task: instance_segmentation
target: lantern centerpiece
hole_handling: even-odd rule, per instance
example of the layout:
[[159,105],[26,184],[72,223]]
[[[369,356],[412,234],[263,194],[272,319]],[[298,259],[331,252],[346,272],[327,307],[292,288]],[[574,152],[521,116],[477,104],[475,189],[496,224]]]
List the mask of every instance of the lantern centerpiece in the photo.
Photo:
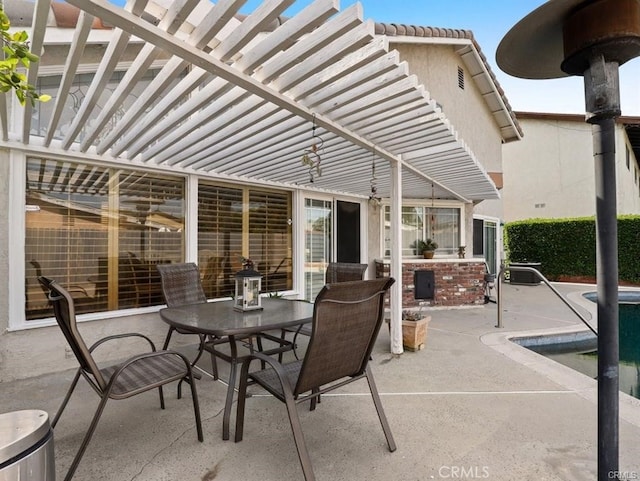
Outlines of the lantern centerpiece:
[[235,288],[234,309],[240,311],[250,311],[262,309],[260,293],[261,289],[261,281],[262,277],[260,273],[254,270],[254,262],[250,259],[243,259],[243,269],[239,271],[235,274]]

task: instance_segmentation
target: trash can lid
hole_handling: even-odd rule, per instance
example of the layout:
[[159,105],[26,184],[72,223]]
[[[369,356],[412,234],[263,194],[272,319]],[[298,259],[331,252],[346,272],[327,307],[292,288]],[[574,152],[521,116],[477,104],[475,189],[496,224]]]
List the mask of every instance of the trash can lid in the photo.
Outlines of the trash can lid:
[[19,455],[37,443],[49,433],[50,429],[47,412],[40,410],[23,410],[0,414],[0,464],[5,462]]

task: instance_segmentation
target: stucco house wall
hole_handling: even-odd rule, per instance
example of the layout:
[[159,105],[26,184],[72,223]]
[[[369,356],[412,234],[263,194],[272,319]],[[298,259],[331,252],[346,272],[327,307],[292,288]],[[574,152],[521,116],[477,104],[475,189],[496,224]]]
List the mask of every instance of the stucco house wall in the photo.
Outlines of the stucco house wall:
[[[453,45],[442,45],[436,44],[424,45],[391,43],[391,47],[398,50],[401,59],[408,62],[411,73],[416,75],[437,102],[466,143],[489,172],[502,172],[501,133],[487,105],[464,63]],[[464,90],[458,86],[458,67],[464,70]]]
[[[408,62],[411,73],[416,75],[441,107],[467,145],[481,161],[487,172],[503,173],[502,148],[502,135],[488,106],[462,59],[456,50],[460,46],[435,44],[426,45],[420,44],[392,43],[391,47],[397,49],[402,60]],[[472,220],[473,214],[493,217],[499,219],[503,219],[503,200],[485,200],[474,205],[465,206],[466,223],[464,245],[469,246],[473,245],[473,235]],[[464,80],[464,89],[459,86],[458,68],[463,70]],[[471,255],[470,248],[467,255]]]
[[[584,117],[575,115],[519,113],[518,117],[525,134],[522,141],[503,145],[505,186],[502,192],[504,203],[504,217],[507,222],[532,218],[586,217],[595,215],[595,177],[591,126],[584,121]],[[639,167],[622,123],[617,123],[616,128],[616,164],[619,214],[640,213],[640,192],[637,180]],[[628,150],[630,158],[629,167],[625,164]]]

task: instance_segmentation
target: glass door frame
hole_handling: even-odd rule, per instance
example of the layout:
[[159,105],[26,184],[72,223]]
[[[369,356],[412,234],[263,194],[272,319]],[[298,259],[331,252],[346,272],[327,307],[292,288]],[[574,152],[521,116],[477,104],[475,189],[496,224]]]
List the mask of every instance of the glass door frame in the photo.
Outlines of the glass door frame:
[[[483,221],[482,233],[484,257],[490,272],[496,274],[500,268],[500,264],[504,258],[503,237],[503,224],[500,218],[480,215],[474,215],[473,219]],[[487,224],[493,224],[495,227],[495,250],[492,249],[494,258],[493,266],[490,262],[490,256],[487,255],[487,249],[491,246],[488,246],[488,239],[486,234]]]
[[[326,262],[331,262],[335,261],[336,253],[336,220],[335,215],[337,202],[342,201],[360,204],[360,250],[361,262],[368,263],[368,216],[370,215],[368,203],[366,200],[341,196],[328,195],[316,192],[306,191],[299,191],[296,202],[296,216],[298,228],[294,230],[294,240],[295,250],[298,254],[294,256],[294,267],[296,274],[294,282],[294,287],[299,294],[299,298],[304,298],[307,292],[305,262],[306,237],[305,233],[306,225],[306,199],[330,203],[331,207],[331,236],[330,255]],[[365,273],[365,278],[369,277]]]

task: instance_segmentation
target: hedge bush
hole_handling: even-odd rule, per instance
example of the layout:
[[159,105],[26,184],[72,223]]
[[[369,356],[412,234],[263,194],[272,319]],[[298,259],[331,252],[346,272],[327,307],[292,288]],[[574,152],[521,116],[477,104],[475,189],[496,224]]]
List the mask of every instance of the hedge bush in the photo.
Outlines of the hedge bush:
[[[541,262],[541,273],[551,280],[557,280],[563,276],[596,278],[596,238],[595,217],[585,218],[553,219],[533,219],[507,223],[504,231],[507,262]],[[619,280],[636,284],[640,283],[640,215],[627,215],[618,217]]]

